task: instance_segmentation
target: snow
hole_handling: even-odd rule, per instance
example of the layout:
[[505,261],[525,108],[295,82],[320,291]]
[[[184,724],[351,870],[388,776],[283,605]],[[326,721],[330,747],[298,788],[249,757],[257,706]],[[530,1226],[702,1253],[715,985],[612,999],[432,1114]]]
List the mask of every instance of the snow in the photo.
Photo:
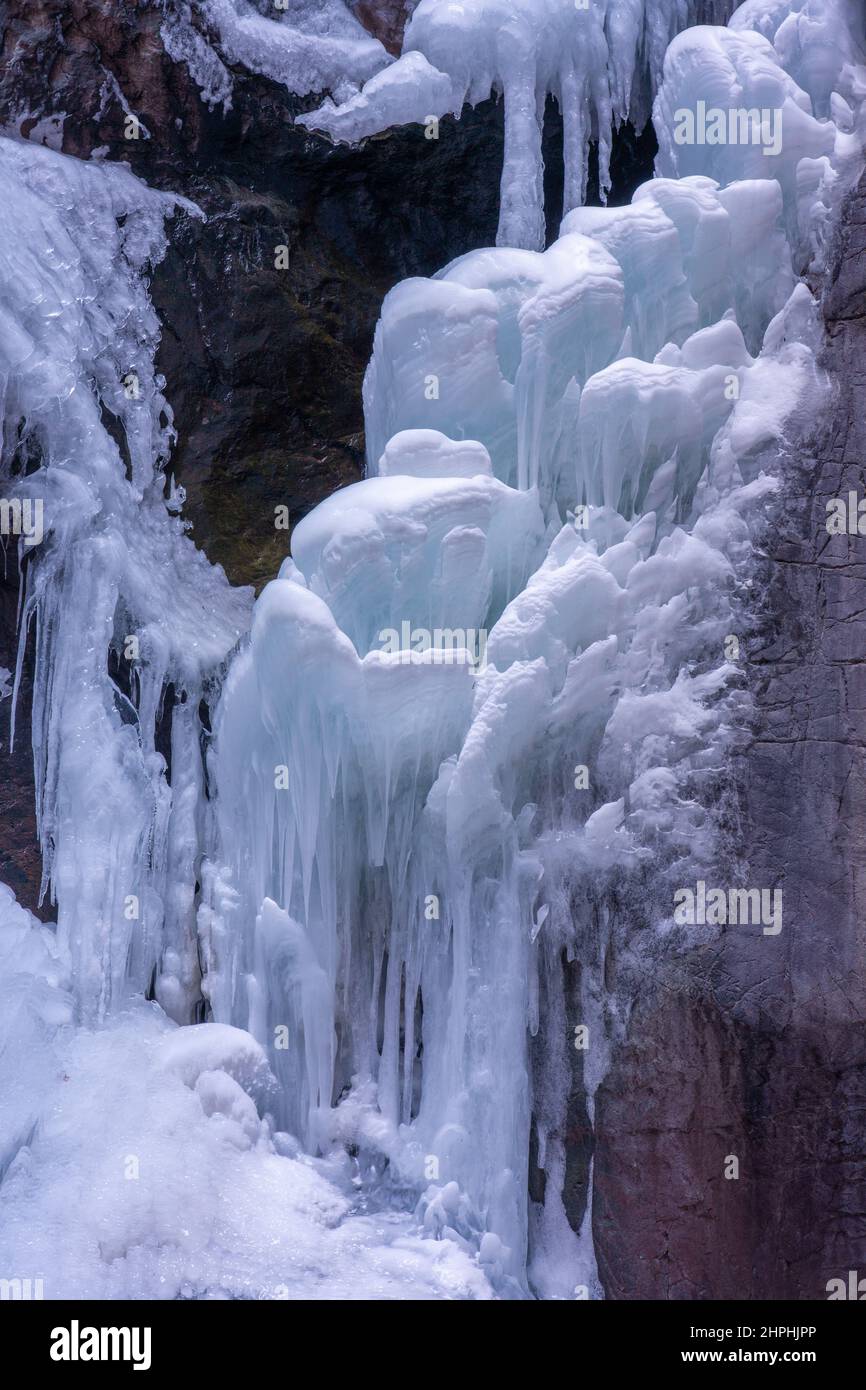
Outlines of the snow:
[[[410,1218],[385,1211],[361,1212],[349,1162],[325,1164],[297,1154],[297,1146],[259,1114],[248,1089],[251,1071],[267,1076],[267,1062],[247,1034],[209,1023],[176,1029],[155,1006],[139,1005],[98,1031],[59,1029],[42,1080],[40,1124],[16,1152],[4,1177],[0,1264],[21,1278],[42,1279],[45,1299],[459,1299],[492,1297],[483,1268],[454,1243],[423,1236]],[[2,1062],[4,1093],[10,1081],[8,1053]]]

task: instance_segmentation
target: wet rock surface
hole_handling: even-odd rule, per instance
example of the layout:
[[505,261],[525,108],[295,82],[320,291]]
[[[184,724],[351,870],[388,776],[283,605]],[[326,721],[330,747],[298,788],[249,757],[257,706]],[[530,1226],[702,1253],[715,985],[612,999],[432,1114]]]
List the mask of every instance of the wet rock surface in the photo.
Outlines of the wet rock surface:
[[[38,910],[38,897],[41,877],[41,860],[36,833],[35,795],[30,734],[31,688],[29,669],[25,669],[18,698],[16,739],[10,749],[11,694],[0,702],[0,766],[0,881],[8,885],[24,905],[48,921],[51,915],[49,904],[43,913]],[[0,549],[0,666],[10,672],[13,680],[17,659],[18,561],[16,542],[7,542]]]
[[380,40],[389,52],[395,55],[399,54],[405,26],[417,4],[417,0],[350,0],[350,7],[364,26]]

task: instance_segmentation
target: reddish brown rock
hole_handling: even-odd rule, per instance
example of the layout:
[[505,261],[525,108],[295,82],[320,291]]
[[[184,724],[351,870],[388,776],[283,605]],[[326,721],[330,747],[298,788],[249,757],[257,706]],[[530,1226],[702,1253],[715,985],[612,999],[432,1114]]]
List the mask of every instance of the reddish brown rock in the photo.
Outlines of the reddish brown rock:
[[409,17],[416,6],[417,0],[351,0],[351,6],[358,18],[370,32],[376,36],[389,52],[396,55],[400,52],[404,30]]

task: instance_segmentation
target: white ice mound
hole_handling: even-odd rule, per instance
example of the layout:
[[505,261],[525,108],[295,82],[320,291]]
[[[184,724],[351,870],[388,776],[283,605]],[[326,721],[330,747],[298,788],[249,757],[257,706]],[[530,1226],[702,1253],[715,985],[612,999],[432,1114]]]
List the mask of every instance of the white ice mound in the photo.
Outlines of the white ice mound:
[[655,102],[654,122],[659,138],[658,173],[673,178],[706,173],[724,184],[743,178],[777,180],[784,197],[791,240],[814,238],[821,230],[816,214],[817,187],[831,179],[831,161],[838,133],[832,121],[815,117],[811,98],[784,68],[778,52],[766,38],[750,29],[696,28],[678,36],[665,57],[664,78]]
[[224,1024],[208,1023],[178,1029],[167,1034],[159,1049],[158,1066],[172,1072],[187,1086],[194,1089],[203,1074],[223,1071],[248,1092],[266,1095],[270,1077],[267,1059],[262,1049],[247,1032]]
[[489,454],[483,445],[473,440],[452,440],[438,431],[417,429],[399,432],[390,439],[378,463],[377,473],[381,477],[401,475],[422,478],[443,478],[450,477],[473,478],[481,475],[487,477],[492,476],[492,466]]
[[337,621],[362,654],[382,644],[381,633],[404,623],[431,631],[438,628],[487,629],[512,594],[524,584],[538,552],[544,529],[535,494],[517,491],[491,477],[480,474],[468,477],[429,477],[393,476],[369,479],[334,493],[294,529],[291,551],[311,590],[327,601]]
[[54,930],[43,925],[17,902],[10,888],[0,882],[0,1181],[22,1146],[29,1141],[38,1122],[45,1095],[54,1084],[57,1068],[52,1046],[57,1032],[71,1023],[74,1011],[68,957],[58,944]]
[[[470,718],[474,687],[471,652],[372,652],[362,661],[322,600],[289,578],[268,585],[257,605],[250,646],[231,668],[215,730],[214,774],[220,787],[217,810],[220,860],[232,874],[211,879],[201,922],[206,971],[204,985],[218,1020],[245,1019],[263,1044],[272,1044],[276,1025],[299,1030],[304,1043],[276,1061],[277,1070],[292,1069],[298,1083],[286,1088],[282,1101],[285,1124],[315,1141],[317,1108],[330,1104],[335,1061],[334,1026],[355,1029],[360,1049],[354,1058],[362,1070],[371,1071],[376,1037],[368,1035],[377,989],[368,951],[385,949],[385,920],[350,949],[354,923],[361,927],[358,875],[369,865],[384,914],[390,890],[395,907],[405,893],[405,876],[416,819],[442,762],[456,751]],[[355,948],[359,959],[350,980],[342,975]],[[272,827],[266,840],[258,833],[264,820]],[[358,1007],[349,1008],[343,989],[349,990]],[[399,1014],[399,993],[390,1006]]]
[[652,509],[664,515],[676,497],[682,514],[688,514],[696,486],[706,465],[712,441],[731,408],[734,390],[738,390],[739,377],[722,363],[698,372],[627,357],[591,379],[581,397],[578,429],[581,469],[586,498],[591,503],[613,507],[627,516]]
[[849,80],[845,70],[863,62],[862,43],[866,29],[866,20],[860,0],[745,0],[734,13],[729,22],[729,28],[735,31],[752,30],[764,36],[773,44],[782,65],[798,85],[811,96],[816,116],[822,117],[833,114],[833,92],[841,96]]
[[657,178],[637,189],[630,205],[618,209],[578,208],[563,220],[563,232],[579,232],[598,240],[620,262],[625,282],[629,352],[649,360],[668,342],[682,343],[683,337],[733,311],[754,351],[758,349],[766,323],[784,305],[794,286],[779,186],[775,182],[739,181],[723,188],[702,174],[675,180]]

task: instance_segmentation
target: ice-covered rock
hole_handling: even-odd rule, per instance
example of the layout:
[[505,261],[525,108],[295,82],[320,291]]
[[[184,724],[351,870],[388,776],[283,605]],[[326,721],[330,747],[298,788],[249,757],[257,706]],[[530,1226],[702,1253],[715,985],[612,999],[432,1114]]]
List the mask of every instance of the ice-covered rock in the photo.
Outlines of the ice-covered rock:
[[360,91],[341,104],[327,102],[315,112],[299,116],[296,123],[324,133],[336,142],[357,143],[392,126],[429,122],[451,112],[457,116],[462,106],[462,94],[456,94],[452,78],[430,64],[421,52],[410,51],[371,78]]
[[[158,993],[177,1017],[189,1017],[198,988],[193,905],[201,825],[200,703],[205,687],[248,625],[249,594],[234,591],[187,538],[182,521],[166,507],[164,466],[172,439],[171,414],[153,363],[159,328],[142,273],[165,252],[164,219],[184,202],[145,187],[122,166],[77,161],[36,145],[0,139],[2,206],[0,374],[4,428],[3,475],[16,475],[20,439],[29,440],[33,465],[25,477],[15,476],[13,493],[40,515],[40,543],[29,548],[16,690],[26,643],[35,629],[33,732],[38,828],[44,856],[44,888],[56,903],[59,938],[70,955],[78,1010],[87,1018],[99,1016],[159,975]],[[168,683],[175,685],[171,786],[155,738]]]
[[173,59],[185,62],[209,104],[231,105],[232,66],[264,75],[299,95],[331,91],[342,100],[355,94],[360,86],[391,61],[383,45],[365,29],[342,0],[281,0],[258,4],[253,0],[160,0],[165,16],[161,31],[166,50]]

